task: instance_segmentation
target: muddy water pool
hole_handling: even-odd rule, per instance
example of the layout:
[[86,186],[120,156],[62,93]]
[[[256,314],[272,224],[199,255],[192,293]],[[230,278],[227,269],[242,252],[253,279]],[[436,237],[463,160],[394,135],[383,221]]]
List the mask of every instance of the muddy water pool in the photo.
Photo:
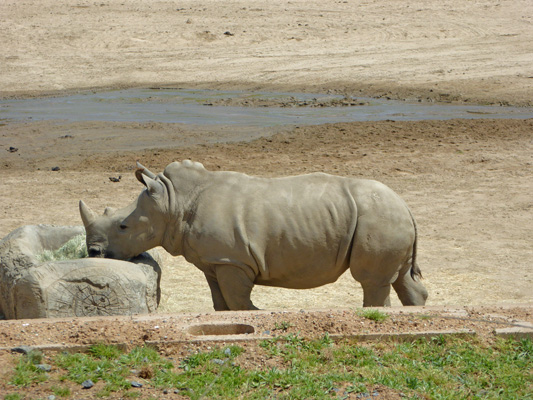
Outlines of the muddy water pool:
[[533,108],[415,103],[382,99],[360,98],[348,98],[336,95],[318,94],[254,92],[174,89],[128,89],[103,92],[89,92],[64,96],[15,100],[0,100],[0,119],[14,122],[52,120],[80,121],[153,122],[190,124],[195,125],[214,125],[264,127],[295,125],[314,125],[337,122],[394,120],[442,120],[458,118],[476,119],[483,118],[533,118]]

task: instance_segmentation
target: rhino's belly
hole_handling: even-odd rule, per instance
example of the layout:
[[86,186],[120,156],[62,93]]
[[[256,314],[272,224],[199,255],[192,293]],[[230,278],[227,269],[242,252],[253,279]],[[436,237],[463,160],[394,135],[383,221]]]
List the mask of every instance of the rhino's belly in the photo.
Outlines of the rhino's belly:
[[269,276],[270,277],[266,278],[260,275],[256,279],[255,284],[267,286],[281,287],[293,289],[308,289],[317,287],[334,282],[348,269],[348,263],[344,263],[338,267],[333,264],[320,264],[314,265],[310,264],[302,266],[287,265],[285,266],[268,266]]

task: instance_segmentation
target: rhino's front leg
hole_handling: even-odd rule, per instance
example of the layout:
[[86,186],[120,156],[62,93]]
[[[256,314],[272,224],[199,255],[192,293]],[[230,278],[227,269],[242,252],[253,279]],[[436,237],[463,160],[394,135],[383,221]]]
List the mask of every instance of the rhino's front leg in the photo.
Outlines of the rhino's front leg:
[[251,292],[253,288],[255,276],[253,274],[252,270],[248,271],[233,265],[217,265],[214,267],[215,271],[217,284],[227,307],[231,310],[257,310],[258,308],[254,306],[250,298]]
[[222,293],[215,276],[211,276],[206,273],[205,276],[210,288],[214,307],[215,311],[225,311],[230,310],[224,299]]

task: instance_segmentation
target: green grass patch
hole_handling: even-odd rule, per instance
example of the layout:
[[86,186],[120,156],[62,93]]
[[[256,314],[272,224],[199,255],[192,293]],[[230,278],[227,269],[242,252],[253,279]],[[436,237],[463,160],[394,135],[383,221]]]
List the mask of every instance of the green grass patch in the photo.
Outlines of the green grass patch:
[[24,395],[17,393],[11,393],[4,396],[4,400],[22,400],[24,397]]
[[146,367],[146,371],[153,369],[164,370],[172,367],[172,363],[163,360],[157,352],[157,351],[149,347],[138,347],[126,354],[115,346],[111,346],[99,344],[92,346],[87,354],[78,353],[74,354],[65,353],[57,356],[55,360],[59,368],[66,370],[63,379],[72,381],[79,384],[88,380],[95,382],[101,381],[105,382],[104,389],[98,394],[104,397],[114,392],[131,389],[131,380],[127,379],[131,374],[131,369]]
[[69,388],[64,386],[52,386],[52,388],[51,389],[55,396],[61,397],[65,397],[66,398],[70,396],[71,392]]
[[283,321],[279,323],[275,322],[273,330],[277,330],[285,332],[291,327],[292,327],[292,324],[290,322],[286,321]]
[[81,234],[74,237],[68,241],[62,246],[56,250],[45,250],[37,257],[40,262],[54,261],[58,261],[75,259],[84,258],[88,256],[86,244],[86,234]]
[[19,359],[15,369],[14,374],[9,384],[22,387],[28,387],[33,384],[46,381],[47,377],[46,373],[36,366],[42,362],[42,353],[38,351],[30,351],[29,353],[25,354]]
[[360,316],[373,321],[380,322],[385,320],[390,317],[386,313],[376,309],[370,308],[364,308],[359,310],[358,310],[357,314]]
[[[482,344],[474,339],[463,339],[437,336],[429,340],[420,339],[412,342],[382,342],[362,344],[348,340],[336,343],[327,335],[315,340],[307,340],[294,333],[260,342],[259,347],[252,347],[250,355],[240,346],[219,347],[205,351],[198,350],[178,359],[164,359],[154,348],[138,347],[126,353],[112,346],[94,345],[87,354],[59,354],[49,362],[62,373],[61,379],[80,383],[90,378],[93,382],[104,381],[104,388],[96,395],[104,397],[120,390],[122,398],[136,398],[140,393],[131,387],[131,379],[153,389],[155,398],[165,389],[193,399],[209,398],[218,399],[235,398],[258,399],[268,398],[291,399],[318,399],[345,398],[353,394],[367,394],[379,387],[410,399],[533,399],[533,345],[531,340],[497,340],[491,345]],[[25,375],[25,379],[12,379],[10,383],[17,386],[28,386],[46,379],[47,375],[35,371],[34,364],[40,360],[38,355],[20,357],[13,376]],[[53,392],[57,397],[67,398],[71,394],[57,384]],[[250,356],[261,358],[260,362],[249,362]],[[7,399],[16,399],[17,394],[11,394]]]

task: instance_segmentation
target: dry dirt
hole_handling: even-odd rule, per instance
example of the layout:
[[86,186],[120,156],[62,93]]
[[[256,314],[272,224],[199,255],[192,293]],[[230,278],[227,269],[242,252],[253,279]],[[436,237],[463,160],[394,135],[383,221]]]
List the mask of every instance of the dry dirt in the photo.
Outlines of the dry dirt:
[[[195,88],[330,92],[432,102],[453,102],[531,106],[533,102],[533,4],[528,0],[487,1],[423,0],[417,2],[368,0],[242,1],[131,1],[3,0],[0,5],[0,96],[6,98],[40,96],[90,89],[168,85]],[[77,202],[82,199],[99,212],[106,206],[120,207],[132,201],[142,189],[132,175],[136,159],[157,172],[171,161],[191,158],[211,169],[230,169],[267,177],[318,171],[381,180],[399,193],[409,204],[419,224],[419,260],[430,295],[428,305],[476,306],[521,303],[532,304],[533,263],[533,120],[503,120],[346,123],[249,132],[222,127],[194,127],[173,124],[48,121],[16,123],[0,119],[0,238],[24,224],[79,225]],[[347,274],[330,286],[304,291],[257,287],[252,298],[258,307],[271,310],[348,309],[362,305],[361,289]],[[160,313],[211,311],[209,290],[200,273],[182,259],[165,255]],[[1,322],[0,345],[32,343],[33,336],[14,323]],[[111,341],[143,338],[142,331],[116,326],[103,319],[96,329]],[[67,338],[77,334],[69,327],[83,322],[58,325]],[[296,329],[307,326],[295,320]],[[117,184],[108,179],[121,176]]]
[[431,98],[437,100],[461,99],[467,101],[498,103],[531,104],[533,45],[533,3],[529,0],[421,0],[414,3],[398,0],[273,0],[199,1],[91,0],[4,0],[0,3],[2,50],[0,67],[1,93],[12,95],[100,87],[123,87],[172,83],[186,86],[259,88],[264,87],[359,91],[375,96],[389,93],[392,97]]

